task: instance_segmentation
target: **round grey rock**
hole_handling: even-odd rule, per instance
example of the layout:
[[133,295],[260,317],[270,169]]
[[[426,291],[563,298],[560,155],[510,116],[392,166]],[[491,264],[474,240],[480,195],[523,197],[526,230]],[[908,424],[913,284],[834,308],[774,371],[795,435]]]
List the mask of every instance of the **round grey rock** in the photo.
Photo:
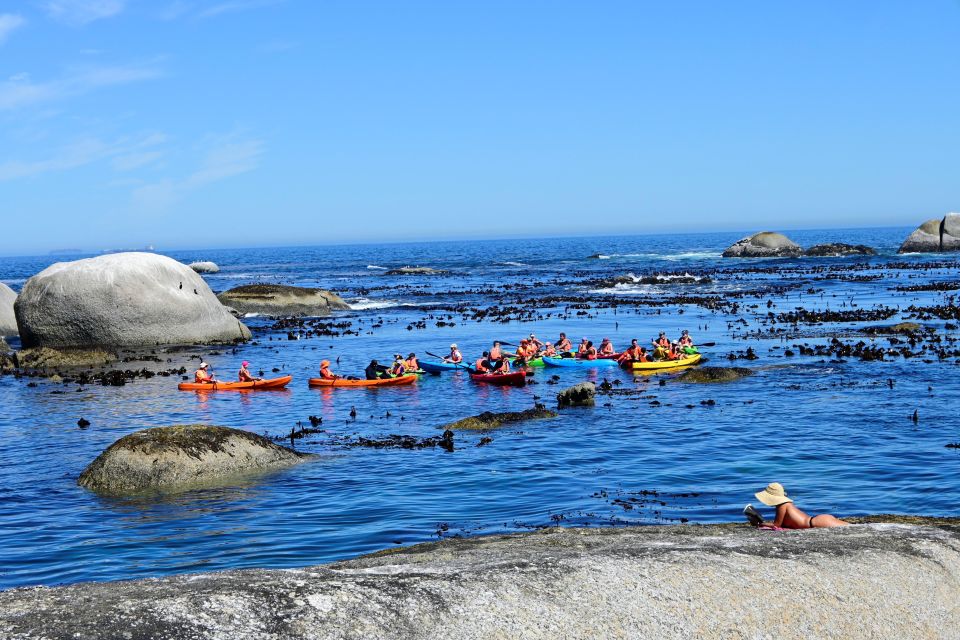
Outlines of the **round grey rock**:
[[188,265],[191,269],[198,273],[210,273],[208,274],[218,273],[220,270],[219,266],[215,263],[211,261],[197,261],[199,262],[194,262]]
[[101,493],[116,495],[124,495],[148,492],[174,492],[205,485],[240,475],[288,467],[313,457],[278,445],[257,434],[230,428],[206,425],[180,425],[141,430],[119,439],[98,456],[81,474],[78,480],[79,485]]
[[898,253],[912,253],[949,252],[960,251],[960,213],[949,213],[941,219],[935,219],[926,221],[906,238],[900,247]]
[[589,406],[594,406],[595,402],[596,386],[593,382],[583,382],[563,390],[557,394],[558,407]]
[[243,314],[254,313],[275,316],[289,316],[296,315],[319,316],[327,315],[333,310],[350,310],[349,305],[336,294],[326,290],[314,288],[306,288],[273,284],[252,284],[234,288],[218,295],[220,302]]
[[802,248],[784,235],[779,233],[766,231],[743,238],[726,249],[723,253],[723,257],[800,257],[803,253]]
[[10,287],[3,283],[0,283],[0,337],[13,336],[18,335],[18,328],[14,311],[14,304],[17,298],[17,294]]
[[164,344],[202,344],[229,343],[250,338],[250,331],[225,309],[201,277],[184,264],[163,255],[133,252],[107,255],[70,262],[56,263],[28,280],[16,301],[15,310],[24,348],[37,347],[66,348],[145,346]]

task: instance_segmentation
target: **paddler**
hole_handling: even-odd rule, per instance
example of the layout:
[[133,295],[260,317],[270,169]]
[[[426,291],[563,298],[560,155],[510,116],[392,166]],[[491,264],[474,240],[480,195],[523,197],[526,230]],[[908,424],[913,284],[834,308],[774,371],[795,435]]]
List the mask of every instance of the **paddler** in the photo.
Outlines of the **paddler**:
[[598,355],[603,356],[612,356],[616,354],[616,351],[609,338],[604,337],[602,340],[598,353]]
[[688,330],[684,329],[679,340],[679,344],[683,347],[691,347],[694,345],[694,341],[690,335]]
[[645,355],[644,349],[638,345],[638,339],[633,339],[630,345],[617,359],[618,362],[622,364],[630,362],[642,362]]
[[494,341],[493,345],[489,352],[489,357],[491,361],[497,361],[503,359],[503,356],[500,343],[499,341]]
[[490,373],[491,369],[490,366],[489,355],[489,351],[484,351],[481,357],[475,363],[475,369],[477,373],[482,374]]
[[535,346],[537,351],[542,350],[545,346],[543,342],[542,342],[536,338],[535,334],[531,333],[529,336],[528,342]]
[[253,376],[248,369],[250,363],[247,361],[243,361],[240,368],[238,372],[238,380],[241,382],[252,382],[262,380],[262,378],[256,377]]
[[586,337],[583,337],[580,344],[578,345],[577,354],[578,357],[583,358],[586,351],[590,342]]
[[392,366],[389,371],[391,376],[398,377],[402,376],[406,374],[406,369],[402,355],[403,354],[395,354],[394,358],[394,362]]
[[388,368],[382,365],[379,365],[378,361],[374,359],[370,363],[365,370],[365,378],[368,380],[375,380],[387,377]]
[[420,366],[415,353],[411,352],[408,356],[404,363],[405,370],[408,372],[416,372],[420,370]]
[[654,351],[655,356],[659,359],[667,359],[670,351],[670,341],[666,336],[665,332],[661,331],[659,334],[658,338],[652,341],[655,348]]
[[572,344],[567,337],[565,333],[562,332],[558,335],[560,336],[555,345],[556,351],[560,354],[568,353],[572,351]]
[[450,352],[448,356],[443,358],[443,362],[450,363],[458,364],[463,361],[463,357],[461,352],[460,352],[456,343],[450,345]]
[[579,353],[579,358],[587,360],[597,360],[597,349],[593,345],[591,341],[587,340],[583,346],[583,350]]
[[334,380],[340,377],[336,375],[329,369],[331,364],[329,360],[324,360],[320,363],[319,376],[320,378],[328,380]]
[[502,375],[510,373],[510,361],[506,358],[502,358],[499,362],[494,364],[494,368],[493,373],[500,375]]
[[554,347],[551,342],[547,342],[544,347],[542,351],[542,355],[546,357],[556,357],[557,353]]
[[217,381],[209,372],[209,365],[205,362],[201,362],[195,373],[195,383],[216,383]]

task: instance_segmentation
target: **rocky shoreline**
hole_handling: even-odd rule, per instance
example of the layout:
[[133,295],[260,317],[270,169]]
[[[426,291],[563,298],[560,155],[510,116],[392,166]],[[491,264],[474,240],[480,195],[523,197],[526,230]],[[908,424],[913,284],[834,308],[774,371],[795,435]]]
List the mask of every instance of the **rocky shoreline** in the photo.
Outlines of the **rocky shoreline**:
[[0,593],[0,635],[6,638],[274,638],[589,638],[600,637],[739,638],[928,638],[948,636],[960,623],[960,520],[878,515],[864,520],[875,523],[841,529],[774,532],[758,531],[744,525],[668,526],[603,529],[546,529],[531,533],[458,539],[388,550],[352,560],[302,569],[237,571],[49,588],[22,588]]

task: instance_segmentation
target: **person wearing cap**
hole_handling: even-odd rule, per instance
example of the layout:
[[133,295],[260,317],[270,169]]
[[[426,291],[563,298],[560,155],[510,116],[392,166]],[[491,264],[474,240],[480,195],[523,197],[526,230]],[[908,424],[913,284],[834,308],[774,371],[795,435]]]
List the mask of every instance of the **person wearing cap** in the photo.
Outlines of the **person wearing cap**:
[[408,356],[404,362],[404,365],[406,372],[415,372],[420,371],[420,367],[415,353],[411,352]]
[[694,343],[690,335],[688,330],[684,329],[678,341],[682,347],[692,347]]
[[394,377],[398,377],[402,376],[406,374],[406,369],[402,355],[403,354],[395,354],[394,361],[392,366],[389,371],[390,375]]
[[581,359],[590,360],[596,360],[598,352],[591,341],[584,339],[585,343],[580,345],[580,350],[577,356]]
[[254,377],[250,372],[248,368],[250,363],[247,361],[243,361],[240,368],[238,372],[238,380],[241,382],[250,382],[262,380],[262,378]]
[[609,338],[603,338],[598,352],[600,356],[613,356],[617,353]]
[[201,362],[198,369],[195,373],[195,383],[213,383],[217,382],[209,372],[209,365],[205,362]]
[[584,358],[583,357],[588,348],[588,345],[591,344],[587,337],[583,337],[580,344],[578,346],[577,353],[578,357]]
[[370,364],[365,369],[365,378],[368,380],[377,380],[388,376],[387,374],[389,369],[382,365],[380,365],[376,359],[370,361]]
[[[780,528],[793,529],[828,528],[851,525],[829,514],[809,515],[797,507],[792,499],[788,497],[784,488],[780,483],[769,483],[762,491],[755,493],[755,497],[762,503],[776,509],[775,520],[771,523],[761,521],[757,522],[757,526],[766,525]],[[750,504],[743,511],[752,522],[756,522],[757,513]]]
[[666,336],[665,332],[661,331],[657,339],[653,340],[652,343],[655,347],[654,352],[655,357],[660,360],[664,360],[669,359],[671,342]]
[[323,360],[320,364],[319,377],[323,379],[332,380],[339,378],[339,376],[335,375],[330,369],[331,364],[329,360]]
[[572,344],[564,332],[559,333],[559,339],[556,341],[555,346],[556,351],[561,354],[568,353],[572,351]]
[[547,357],[555,357],[557,354],[556,350],[551,342],[546,342],[542,350],[541,355]]
[[538,339],[532,332],[529,336],[528,342],[535,346],[538,351],[544,348],[545,344]]
[[450,353],[447,357],[443,358],[443,362],[458,364],[463,361],[463,356],[461,352],[460,352],[456,343],[450,344]]

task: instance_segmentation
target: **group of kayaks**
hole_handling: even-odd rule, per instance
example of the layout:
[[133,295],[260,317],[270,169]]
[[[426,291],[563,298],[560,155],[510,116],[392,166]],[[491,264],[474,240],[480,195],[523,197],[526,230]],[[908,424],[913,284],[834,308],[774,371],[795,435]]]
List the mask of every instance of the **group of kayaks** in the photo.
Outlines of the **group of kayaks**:
[[[595,359],[584,359],[573,357],[554,357],[544,356],[526,362],[514,363],[525,367],[506,374],[479,373],[466,364],[441,361],[419,361],[421,371],[395,377],[380,378],[374,380],[339,378],[332,379],[310,378],[307,384],[312,388],[334,387],[339,388],[361,388],[413,385],[421,373],[438,374],[448,371],[466,370],[474,382],[505,386],[524,386],[527,374],[526,367],[591,368],[617,366],[621,364],[613,357],[599,357]],[[237,390],[276,390],[285,388],[292,380],[291,375],[276,378],[244,382],[218,382],[208,383],[184,382],[177,385],[180,391]],[[701,354],[695,353],[680,359],[644,362],[629,362],[622,365],[626,369],[641,372],[673,369],[695,365],[701,360]]]

